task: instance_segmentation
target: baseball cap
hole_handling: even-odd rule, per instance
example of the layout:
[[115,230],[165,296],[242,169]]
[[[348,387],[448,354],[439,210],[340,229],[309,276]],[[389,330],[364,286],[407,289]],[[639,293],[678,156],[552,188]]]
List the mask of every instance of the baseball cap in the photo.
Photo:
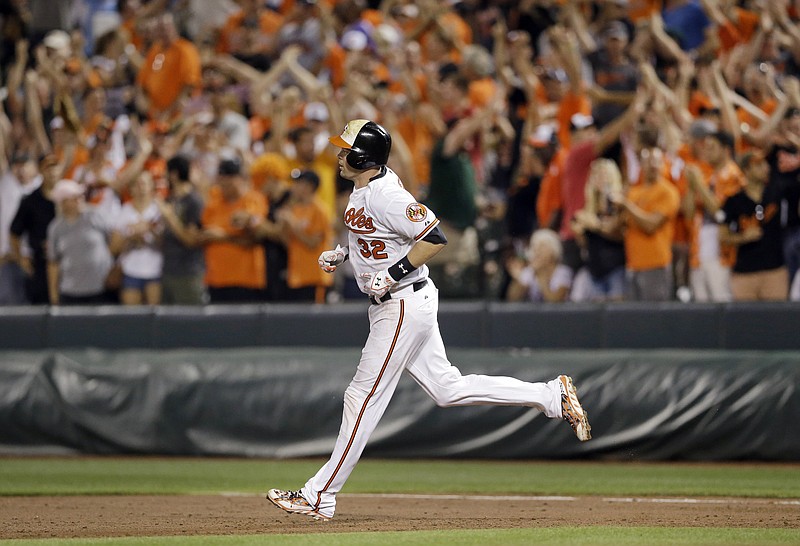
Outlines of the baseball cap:
[[603,32],[603,37],[606,38],[629,39],[629,33],[628,28],[623,22],[616,20],[618,21],[613,21],[607,25]]
[[43,41],[44,44],[47,48],[52,49],[63,55],[70,55],[71,40],[69,35],[66,31],[60,30],[51,30],[45,37]]
[[234,158],[229,158],[221,160],[218,167],[218,174],[224,176],[233,176],[241,174],[241,163],[238,159]]
[[555,142],[555,127],[550,124],[543,124],[538,126],[527,142],[534,148],[543,148]]
[[692,122],[688,130],[689,136],[694,139],[701,139],[713,134],[717,131],[716,125],[711,121],[703,119],[699,119]]
[[62,179],[55,184],[51,193],[52,200],[59,203],[67,199],[82,196],[84,193],[84,189],[82,185],[70,179]]
[[291,172],[291,176],[292,180],[297,181],[305,181],[309,183],[316,189],[319,187],[320,181],[319,177],[314,171],[310,170],[305,170],[293,169]]
[[320,102],[310,102],[305,105],[303,113],[306,120],[311,121],[328,121],[329,117],[328,109],[324,103]]
[[358,30],[349,30],[343,34],[340,44],[345,50],[352,51],[362,51],[368,46],[368,40],[366,34]]
[[562,83],[568,81],[567,73],[561,68],[549,68],[544,72],[543,77],[546,78],[551,79]]
[[572,115],[570,119],[570,123],[572,130],[581,130],[587,128],[595,124],[594,118],[590,115],[579,113],[577,113]]

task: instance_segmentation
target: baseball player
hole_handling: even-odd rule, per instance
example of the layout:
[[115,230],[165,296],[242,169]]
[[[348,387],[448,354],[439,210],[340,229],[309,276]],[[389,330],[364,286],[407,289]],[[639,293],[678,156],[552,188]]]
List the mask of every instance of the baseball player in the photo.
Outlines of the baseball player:
[[318,261],[323,271],[332,272],[346,260],[350,260],[357,282],[372,304],[369,309],[370,332],[354,377],[345,392],[343,419],[332,455],[326,464],[299,491],[271,490],[266,494],[270,501],[286,512],[306,515],[318,520],[329,520],[334,514],[337,495],[353,470],[392,396],[402,373],[407,372],[441,407],[471,405],[511,405],[535,407],[551,418],[561,418],[567,421],[581,442],[591,439],[590,426],[570,377],[562,375],[546,383],[527,383],[514,378],[479,375],[463,375],[448,360],[438,326],[438,290],[428,276],[427,261],[441,250],[447,242],[435,214],[405,190],[397,175],[386,166],[391,147],[391,137],[383,127],[371,121],[361,119],[348,122],[342,134],[328,139],[339,148],[338,162],[341,175],[355,184],[343,218],[349,232],[347,245],[323,252]]

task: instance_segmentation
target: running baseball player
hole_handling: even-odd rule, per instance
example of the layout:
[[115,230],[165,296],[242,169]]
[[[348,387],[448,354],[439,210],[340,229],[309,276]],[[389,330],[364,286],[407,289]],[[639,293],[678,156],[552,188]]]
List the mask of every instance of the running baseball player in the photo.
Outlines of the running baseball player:
[[361,119],[348,122],[341,135],[329,138],[331,143],[340,148],[338,163],[341,175],[355,183],[343,218],[349,232],[347,246],[323,252],[319,258],[319,267],[331,273],[346,260],[350,260],[357,282],[372,304],[369,309],[370,332],[354,377],[344,394],[343,420],[333,452],[327,463],[297,491],[271,489],[266,497],[285,512],[306,515],[318,520],[332,519],[335,510],[336,497],[353,470],[395,391],[402,372],[408,372],[439,406],[494,405],[535,407],[549,417],[566,419],[581,442],[591,439],[590,426],[570,376],[562,375],[546,383],[529,383],[513,378],[463,374],[448,361],[438,325],[438,290],[428,276],[427,261],[441,250],[447,241],[434,212],[415,200],[404,188],[397,175],[386,166],[391,148],[391,135],[375,122]]

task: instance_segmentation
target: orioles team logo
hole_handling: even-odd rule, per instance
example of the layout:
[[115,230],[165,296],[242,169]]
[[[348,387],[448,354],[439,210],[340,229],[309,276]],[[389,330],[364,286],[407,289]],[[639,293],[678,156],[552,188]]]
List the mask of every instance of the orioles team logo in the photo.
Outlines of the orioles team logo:
[[411,203],[406,209],[406,216],[410,221],[415,222],[422,222],[426,218],[427,214],[427,210],[424,205],[417,203]]
[[344,222],[348,229],[354,233],[361,234],[370,234],[376,231],[372,218],[365,215],[364,212],[364,206],[356,210],[352,207],[344,213]]

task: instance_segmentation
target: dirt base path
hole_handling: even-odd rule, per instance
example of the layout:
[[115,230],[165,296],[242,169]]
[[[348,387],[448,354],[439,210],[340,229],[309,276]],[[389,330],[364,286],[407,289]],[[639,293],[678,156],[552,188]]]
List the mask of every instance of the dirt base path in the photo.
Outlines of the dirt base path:
[[485,528],[515,528],[595,525],[630,526],[757,527],[800,528],[800,501],[784,501],[768,499],[615,499],[596,497],[524,497],[377,495],[343,495],[339,499],[336,518],[328,522],[316,522],[304,516],[289,515],[280,511],[262,497],[248,496],[128,496],[0,497],[0,539],[23,538],[82,538],[136,536],[208,535],[386,531]]

